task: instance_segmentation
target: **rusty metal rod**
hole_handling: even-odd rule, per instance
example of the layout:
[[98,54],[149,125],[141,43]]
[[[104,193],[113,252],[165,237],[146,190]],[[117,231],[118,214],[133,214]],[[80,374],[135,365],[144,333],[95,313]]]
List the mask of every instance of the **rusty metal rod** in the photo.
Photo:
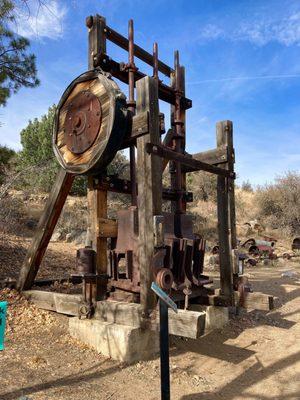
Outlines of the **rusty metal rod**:
[[153,77],[158,80],[158,45],[156,41],[153,45]]
[[[135,109],[136,105],[134,97],[135,75],[136,68],[134,62],[134,35],[133,20],[131,18],[128,25],[128,79],[129,91],[128,109],[132,116],[135,114]],[[131,201],[132,205],[137,206],[136,172],[135,151],[135,146],[131,144],[130,149],[130,168],[131,190]]]
[[[114,43],[125,50],[129,50],[129,40],[108,26],[104,27],[104,32],[106,35],[107,39]],[[153,67],[153,56],[138,45],[134,44],[134,50],[135,56],[149,65]],[[165,75],[169,77],[173,71],[171,67],[162,62],[163,61],[158,60],[158,70]]]
[[[180,74],[179,53],[177,49],[174,54],[175,79],[175,93],[176,97],[175,104],[175,117],[174,121],[175,127],[174,148],[177,153],[183,153],[183,122],[181,119],[181,98],[182,92]],[[179,193],[182,189],[182,177],[181,164],[176,161],[175,164],[175,188]],[[183,200],[180,196],[177,201],[176,212],[181,213],[184,211]]]

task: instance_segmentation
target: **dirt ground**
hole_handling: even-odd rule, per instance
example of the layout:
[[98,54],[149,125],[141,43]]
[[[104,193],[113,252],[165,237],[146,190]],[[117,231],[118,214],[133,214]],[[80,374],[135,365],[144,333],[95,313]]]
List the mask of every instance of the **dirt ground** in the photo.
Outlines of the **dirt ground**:
[[[295,400],[300,398],[300,261],[279,262],[272,266],[248,268],[247,272],[255,290],[277,296],[277,308],[271,312],[253,311],[243,312],[238,316],[232,318],[229,325],[222,329],[197,340],[189,340],[176,337],[171,337],[171,391],[173,400],[212,399],[252,400],[283,399]],[[81,399],[117,400],[142,398],[144,400],[160,399],[159,359],[127,365],[116,362],[102,356],[71,338],[68,334],[68,317],[40,310],[13,291],[4,288],[0,293],[0,300],[8,300],[9,310],[5,350],[0,353],[0,399],[10,400],[17,399]],[[52,243],[46,259],[43,276],[47,276],[47,267],[51,261],[54,266],[60,265],[59,273],[70,267],[69,255],[74,254],[74,246],[70,244],[56,244]],[[18,268],[24,249],[16,246],[15,238],[11,237],[7,245],[11,247],[0,261],[1,271],[13,268],[5,260],[9,254]],[[281,276],[283,271],[296,271],[297,275],[290,278]]]

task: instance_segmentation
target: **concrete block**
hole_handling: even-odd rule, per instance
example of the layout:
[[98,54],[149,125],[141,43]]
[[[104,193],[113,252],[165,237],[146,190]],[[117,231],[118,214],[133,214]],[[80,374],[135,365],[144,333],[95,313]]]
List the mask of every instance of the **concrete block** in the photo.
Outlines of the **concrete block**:
[[204,334],[206,334],[216,329],[220,329],[222,328],[228,323],[229,319],[229,312],[228,307],[208,306],[201,305],[195,304],[191,304],[189,307],[190,310],[201,312],[205,312],[206,316],[205,319],[205,323]]
[[149,359],[159,352],[159,337],[157,332],[149,330],[143,330],[137,327],[116,324],[116,323],[107,322],[94,319],[85,319],[81,320],[76,317],[69,319],[69,331],[72,336],[98,351],[98,352],[115,360],[122,361],[131,362]]

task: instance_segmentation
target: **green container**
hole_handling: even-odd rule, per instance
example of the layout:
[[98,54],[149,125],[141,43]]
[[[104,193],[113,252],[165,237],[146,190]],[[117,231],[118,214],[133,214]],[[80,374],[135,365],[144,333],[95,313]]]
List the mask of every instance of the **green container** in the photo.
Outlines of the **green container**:
[[6,319],[7,307],[7,303],[5,300],[4,302],[0,302],[0,351],[3,350],[4,350],[4,341],[5,331]]

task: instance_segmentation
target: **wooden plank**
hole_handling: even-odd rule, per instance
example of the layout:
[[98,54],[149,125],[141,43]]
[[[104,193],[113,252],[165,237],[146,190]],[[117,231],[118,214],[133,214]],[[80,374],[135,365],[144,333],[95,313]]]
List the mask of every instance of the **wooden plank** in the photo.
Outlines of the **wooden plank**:
[[63,314],[75,316],[79,316],[79,306],[82,299],[81,295],[77,295],[61,293],[43,291],[39,290],[27,290],[22,293],[26,298],[32,302],[39,308],[46,310],[57,312]]
[[[128,51],[129,43],[128,39],[123,36],[111,28],[107,26],[105,28],[105,33],[108,39],[122,48]],[[153,67],[153,55],[149,53],[139,46],[134,43],[134,55],[141,60]],[[164,74],[169,77],[173,69],[167,65],[160,60],[158,60],[158,70]]]
[[[104,69],[109,71],[113,77],[117,78],[124,83],[128,84],[128,73],[121,64],[107,56],[103,56],[102,60],[101,60],[100,64]],[[175,104],[176,98],[176,94],[174,89],[167,85],[159,81],[158,88],[158,98],[171,104]],[[184,109],[188,109],[192,107],[192,101],[185,97],[181,97],[181,104]],[[134,79],[136,86],[138,81],[147,76],[148,75],[136,70]]]
[[[111,301],[102,301],[97,303],[95,318],[101,321],[136,327],[141,327],[141,320],[142,308],[140,304]],[[178,310],[178,314],[174,313],[173,310],[169,310],[169,333],[173,335],[181,336],[195,339],[203,335],[205,330],[206,311],[202,311]],[[157,310],[155,322],[152,327],[154,329],[158,329],[159,325],[159,314]]]
[[219,146],[221,147],[197,153],[192,155],[192,158],[212,165],[216,165],[226,163],[228,160],[227,150],[227,146]]
[[116,220],[104,218],[99,218],[99,220],[97,226],[98,231],[96,235],[102,238],[108,238],[117,237],[118,228],[118,224]]
[[74,175],[69,174],[65,170],[61,168],[58,173],[56,180],[49,195],[44,211],[40,218],[36,231],[21,268],[20,274],[17,283],[17,290],[25,290],[31,288],[46,250],[65,202],[73,183]]
[[105,219],[107,219],[107,191],[98,189],[94,183],[94,177],[90,176],[88,178],[88,205],[90,214],[89,217],[89,221],[92,244],[93,249],[96,251],[96,266],[98,274],[107,274],[107,238],[100,235],[101,229],[101,223]]
[[154,309],[156,302],[155,296],[151,289],[151,285],[153,277],[151,266],[154,253],[154,228],[153,219],[154,215],[161,215],[162,199],[162,162],[160,158],[152,154],[148,154],[145,149],[146,143],[150,141],[155,144],[160,144],[159,119],[158,92],[157,81],[147,76],[137,82],[137,112],[149,110],[149,133],[137,139],[137,166],[138,200],[139,234],[138,242],[140,271],[141,303],[143,311],[143,318],[148,319],[152,310]]
[[95,16],[87,18],[86,22],[87,26],[89,23],[88,19],[92,18],[92,24],[89,28],[88,41],[89,45],[88,52],[88,66],[90,70],[95,68],[99,62],[99,55],[105,53],[106,53],[106,38],[104,33],[104,29],[106,25],[106,21],[105,18],[97,14]]
[[201,170],[215,174],[225,177],[233,177],[234,179],[234,175],[229,171],[219,167],[212,165],[193,159],[191,155],[182,154],[174,151],[161,145],[159,145],[152,143],[146,143],[146,152],[157,155],[163,158],[180,162],[181,164],[190,167],[194,171],[199,171]]
[[241,298],[240,293],[236,291],[235,290],[234,294],[236,305],[237,305],[246,309],[253,309],[265,311],[269,311],[274,309],[274,296],[269,295],[261,292],[247,292],[245,293],[245,297],[242,303],[240,302]]
[[[236,244],[235,217],[234,191],[233,192],[233,199],[230,193],[234,190],[234,183],[233,177],[234,173],[233,168],[233,162],[232,158],[233,154],[232,139],[232,122],[228,120],[217,122],[216,128],[217,146],[219,148],[227,147],[228,160],[225,167],[230,173],[230,177],[224,178],[218,176],[217,185],[217,196],[218,218],[218,226],[220,253],[220,283],[222,295],[229,297],[233,303],[233,265],[232,250]],[[234,214],[234,225],[233,222],[233,212]],[[233,233],[235,238],[232,238]]]
[[196,339],[202,336],[205,332],[205,324],[206,314],[207,313],[203,312],[184,310],[178,310],[177,314],[173,312],[174,311],[169,309],[169,333],[173,335]]
[[232,270],[231,247],[229,231],[228,198],[228,193],[227,189],[226,178],[222,176],[217,176],[217,204],[218,226],[219,247],[220,249],[219,253],[220,265],[220,278],[221,294],[233,300],[233,274]]

